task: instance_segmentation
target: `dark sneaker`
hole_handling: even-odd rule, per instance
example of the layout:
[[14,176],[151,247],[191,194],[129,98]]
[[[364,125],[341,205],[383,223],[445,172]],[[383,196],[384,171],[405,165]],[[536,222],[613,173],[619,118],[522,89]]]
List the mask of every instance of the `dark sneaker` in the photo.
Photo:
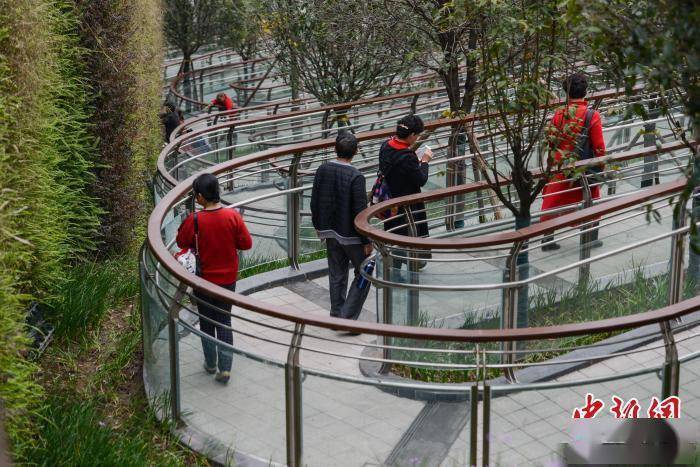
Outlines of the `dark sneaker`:
[[206,361],[203,365],[204,370],[209,374],[213,374],[217,372],[217,370],[216,366],[212,367],[208,367],[206,363]]
[[221,383],[225,384],[229,381],[230,377],[230,372],[228,371],[221,371],[216,374],[215,379],[217,381]]
[[590,247],[593,248],[598,248],[603,246],[603,241],[601,240],[594,240],[590,242]]
[[561,248],[560,245],[554,242],[554,237],[550,236],[548,237],[543,237],[542,241],[540,242],[544,245],[542,245],[542,250],[544,251],[548,251],[557,250]]

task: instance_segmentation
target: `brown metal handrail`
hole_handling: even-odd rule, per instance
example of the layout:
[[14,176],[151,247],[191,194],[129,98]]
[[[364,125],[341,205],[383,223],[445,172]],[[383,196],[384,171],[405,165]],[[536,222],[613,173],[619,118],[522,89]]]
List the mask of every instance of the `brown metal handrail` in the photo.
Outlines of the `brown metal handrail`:
[[[535,224],[515,231],[503,232],[475,237],[457,238],[436,238],[408,237],[385,231],[371,224],[370,220],[379,213],[393,207],[400,207],[490,189],[485,181],[440,189],[392,199],[367,208],[356,217],[355,226],[359,233],[379,243],[423,249],[443,249],[476,248],[510,244],[520,241],[525,241],[552,231],[593,220],[603,215],[653,199],[659,196],[680,192],[687,184],[687,180],[684,178],[647,189],[640,193],[605,202],[584,210],[562,215],[557,218]],[[675,141],[658,147],[650,147],[627,151],[593,160],[580,161],[555,173],[612,162],[619,162],[676,151],[687,147],[683,141]],[[545,175],[540,171],[533,171],[533,177],[539,178]],[[506,185],[510,179],[500,179],[500,185]]]
[[[187,195],[196,174],[172,188],[155,208],[148,222],[148,245],[156,260],[179,281],[206,295],[267,316],[283,319],[295,323],[386,336],[447,341],[482,342],[495,342],[553,338],[622,330],[674,319],[700,309],[700,296],[665,308],[627,316],[585,323],[576,323],[549,327],[494,330],[477,330],[426,328],[351,321],[323,316],[314,316],[277,306],[273,306],[258,300],[229,291],[185,271],[171,255],[161,236],[161,226],[170,209]],[[532,236],[543,231],[581,223],[611,212],[641,203],[653,198],[682,190],[686,180],[679,180],[577,212],[524,229],[519,233],[496,234],[491,240],[481,241],[480,247],[512,240],[511,235]],[[216,174],[229,171],[253,163],[285,155],[331,147],[334,140],[321,140],[309,143],[299,144],[259,152],[220,164],[211,169]],[[390,134],[393,130],[379,130],[358,134],[360,140],[374,139]],[[429,123],[425,126],[429,129],[461,123],[464,119],[444,119]],[[425,239],[412,238],[406,244],[416,243]],[[464,185],[450,190],[465,190]],[[466,118],[475,119],[473,115]],[[430,196],[433,192],[424,194]]]
[[[180,282],[214,299],[221,300],[253,312],[299,324],[392,337],[427,340],[469,342],[489,342],[516,341],[557,338],[623,330],[671,320],[700,310],[700,295],[664,308],[636,314],[590,322],[541,327],[494,330],[475,330],[416,327],[355,321],[309,314],[278,306],[272,305],[245,295],[237,294],[185,271],[168,250],[161,238],[160,225],[167,210],[180,196],[184,196],[188,190],[189,184],[184,182],[178,188],[168,193],[150,217],[148,228],[148,245],[156,260]],[[581,219],[589,217],[584,214]]]
[[[332,148],[335,143],[335,139],[322,139],[312,141],[287,145],[280,148],[273,148],[238,158],[234,161],[228,161],[217,167],[223,166],[225,170],[230,170],[246,164],[276,158],[281,156],[323,149]],[[178,181],[168,172],[165,166],[165,159],[170,152],[176,149],[188,139],[208,133],[232,128],[242,123],[239,121],[228,121],[224,123],[186,133],[173,140],[163,148],[157,161],[157,171],[166,183],[172,186],[177,185]],[[496,112],[491,114],[469,114],[462,117],[444,118],[425,123],[425,131],[462,124],[467,124],[473,121],[496,116]],[[391,137],[395,131],[392,127],[355,134],[356,138],[360,141]],[[624,95],[626,91],[619,89],[610,89],[589,94],[588,101],[594,101]],[[286,113],[285,117],[300,115],[316,112],[320,109],[311,109],[302,111]],[[266,116],[255,119],[246,120],[246,124],[282,117],[276,116]],[[553,99],[544,107],[553,107],[564,104],[565,99]],[[643,85],[638,85],[632,90],[637,93],[643,89]],[[433,92],[435,88],[425,91]]]
[[207,105],[207,103],[203,101],[199,101],[195,99],[185,96],[177,90],[181,81],[187,76],[205,72],[238,67],[251,63],[255,63],[267,61],[270,59],[266,57],[265,57],[231,63],[219,64],[206,67],[195,70],[192,70],[186,73],[180,73],[174,78],[170,84],[170,90],[173,95],[179,99],[186,102],[190,102],[191,104],[203,107]]
[[[371,104],[409,97],[419,96],[444,91],[444,87],[435,87],[375,97],[362,99],[345,103],[328,105],[322,105],[312,108],[259,117],[243,121],[239,120],[236,122],[248,124],[255,123],[282,118],[287,118],[293,116],[300,116],[325,111],[332,111],[346,109],[354,106]],[[216,116],[220,118],[238,114],[250,110],[255,110],[270,107],[279,106],[280,102],[272,102],[248,107],[241,107],[217,113]],[[211,119],[212,115],[201,115],[188,120],[179,126],[173,133],[180,135],[183,129],[193,124],[203,120]],[[292,106],[305,104],[307,101],[312,100],[316,103],[320,103],[314,99],[305,99],[306,100],[291,101],[285,104]],[[206,129],[212,130],[213,126]]]

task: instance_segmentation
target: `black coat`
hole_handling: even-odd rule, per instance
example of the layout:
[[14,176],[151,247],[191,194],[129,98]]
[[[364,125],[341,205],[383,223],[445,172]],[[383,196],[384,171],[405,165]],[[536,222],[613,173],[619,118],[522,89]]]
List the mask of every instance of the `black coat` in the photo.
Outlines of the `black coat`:
[[311,198],[311,205],[312,221],[321,238],[334,238],[344,244],[368,244],[370,240],[359,235],[354,226],[354,218],[367,207],[367,198],[365,178],[358,169],[348,164],[344,164],[332,161],[324,163],[317,169],[314,179]]
[[[416,154],[412,149],[395,149],[385,141],[380,150],[379,157],[379,169],[384,175],[390,190],[392,198],[414,194],[421,192],[421,187],[425,185],[428,179],[428,163],[420,163]],[[426,220],[425,204],[421,202],[410,206],[416,224],[417,236],[426,237],[430,234]],[[407,224],[406,216],[400,211],[396,216],[385,223],[385,231],[401,225]],[[410,236],[410,231],[407,225],[391,232],[401,235]]]

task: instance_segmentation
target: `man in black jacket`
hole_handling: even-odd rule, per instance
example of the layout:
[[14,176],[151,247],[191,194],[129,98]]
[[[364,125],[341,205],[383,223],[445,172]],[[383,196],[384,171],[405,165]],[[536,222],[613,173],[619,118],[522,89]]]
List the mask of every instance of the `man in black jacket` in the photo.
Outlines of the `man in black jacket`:
[[[311,203],[312,221],[319,237],[326,240],[327,256],[329,268],[329,282],[331,306],[330,316],[357,320],[369,291],[369,287],[358,288],[361,262],[371,253],[372,249],[368,239],[359,235],[354,226],[354,219],[367,205],[367,196],[364,176],[350,163],[357,152],[358,142],[354,135],[348,132],[342,132],[337,137],[335,147],[337,159],[322,164],[316,172],[312,192]],[[350,261],[354,268],[355,278],[348,292],[348,268]]]

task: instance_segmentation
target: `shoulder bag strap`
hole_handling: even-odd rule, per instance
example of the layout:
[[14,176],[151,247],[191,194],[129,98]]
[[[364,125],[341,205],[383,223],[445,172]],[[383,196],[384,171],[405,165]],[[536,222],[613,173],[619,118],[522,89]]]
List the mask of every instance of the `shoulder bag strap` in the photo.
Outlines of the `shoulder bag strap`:
[[581,160],[585,159],[585,147],[588,142],[591,121],[595,111],[591,108],[587,108],[582,129],[577,140],[576,149]]
[[194,211],[193,217],[194,215],[194,232],[195,246],[194,250],[195,262],[195,273],[197,276],[201,276],[201,260],[199,252],[199,234],[198,213]]

